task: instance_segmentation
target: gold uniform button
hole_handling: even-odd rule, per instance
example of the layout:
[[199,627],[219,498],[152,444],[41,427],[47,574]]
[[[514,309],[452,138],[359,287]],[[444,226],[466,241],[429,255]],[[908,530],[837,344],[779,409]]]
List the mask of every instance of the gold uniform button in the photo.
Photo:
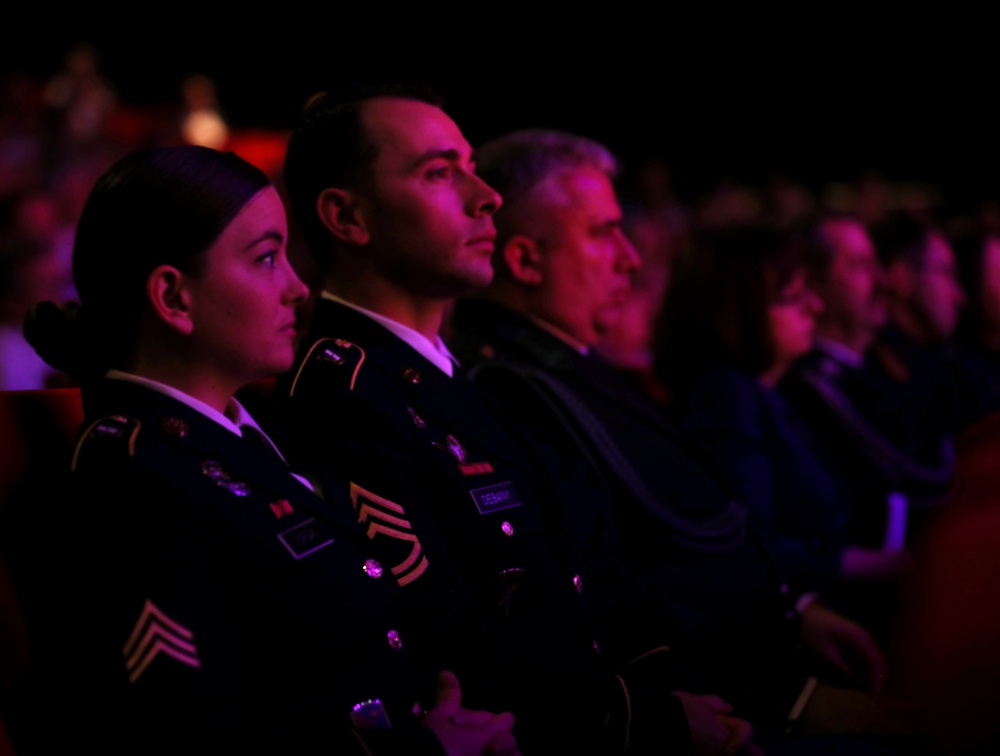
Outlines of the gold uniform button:
[[507,536],[513,536],[514,532],[514,528],[512,524],[508,521],[504,521],[501,526],[502,532]]
[[387,636],[387,640],[390,647],[394,650],[399,650],[402,646],[402,642],[401,637],[398,631],[393,629],[388,631]]
[[402,372],[402,377],[407,381],[414,384],[420,383],[422,377],[421,373],[418,369],[411,367],[407,367]]
[[579,574],[573,575],[573,583],[575,590],[579,593],[581,593],[583,589],[583,583],[582,579]]
[[367,559],[364,564],[363,569],[370,578],[379,579],[383,573],[383,569],[379,562],[373,559]]

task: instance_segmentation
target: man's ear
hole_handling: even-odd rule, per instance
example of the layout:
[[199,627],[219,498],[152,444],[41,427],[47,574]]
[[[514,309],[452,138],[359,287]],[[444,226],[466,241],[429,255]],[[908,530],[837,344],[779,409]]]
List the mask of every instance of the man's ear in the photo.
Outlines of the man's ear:
[[147,278],[147,295],[156,316],[163,322],[183,335],[190,335],[194,328],[191,294],[186,285],[185,275],[176,268],[168,265],[161,265],[154,269]]
[[361,246],[368,242],[370,235],[364,215],[360,210],[360,202],[357,194],[350,190],[335,188],[326,188],[318,195],[316,207],[320,220],[335,238],[350,244]]
[[537,240],[525,235],[515,235],[508,239],[501,252],[502,258],[512,278],[520,284],[533,287],[540,285],[543,279],[543,256]]

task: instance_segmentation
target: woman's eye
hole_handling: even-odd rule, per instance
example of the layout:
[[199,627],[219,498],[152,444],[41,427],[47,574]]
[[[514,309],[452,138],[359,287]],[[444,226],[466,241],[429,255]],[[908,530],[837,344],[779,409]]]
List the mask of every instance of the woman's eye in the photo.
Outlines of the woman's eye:
[[275,267],[276,265],[278,252],[275,250],[266,253],[257,258],[257,262],[268,267]]

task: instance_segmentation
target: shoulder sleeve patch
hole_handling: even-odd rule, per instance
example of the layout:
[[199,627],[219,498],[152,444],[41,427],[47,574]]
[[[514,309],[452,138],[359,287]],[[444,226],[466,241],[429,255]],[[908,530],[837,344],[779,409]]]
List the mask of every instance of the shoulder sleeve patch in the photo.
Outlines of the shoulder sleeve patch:
[[289,396],[294,396],[296,391],[315,380],[321,381],[324,386],[329,386],[333,382],[340,387],[352,390],[366,355],[361,347],[345,340],[336,338],[324,338],[315,342],[309,349],[296,372],[289,391]]
[[88,426],[78,441],[71,460],[71,470],[76,470],[81,456],[94,453],[123,454],[132,457],[135,453],[135,442],[142,425],[139,420],[123,416],[115,415],[98,419]]

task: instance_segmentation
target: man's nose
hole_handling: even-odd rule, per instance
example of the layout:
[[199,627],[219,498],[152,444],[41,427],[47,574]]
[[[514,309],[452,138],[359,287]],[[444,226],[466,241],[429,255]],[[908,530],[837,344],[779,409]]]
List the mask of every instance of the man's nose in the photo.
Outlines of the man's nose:
[[619,249],[618,260],[618,268],[623,272],[629,272],[641,267],[642,261],[635,247],[625,233],[620,229],[615,230]]
[[480,177],[474,174],[470,174],[469,208],[472,216],[487,215],[492,215],[503,205],[502,197]]

